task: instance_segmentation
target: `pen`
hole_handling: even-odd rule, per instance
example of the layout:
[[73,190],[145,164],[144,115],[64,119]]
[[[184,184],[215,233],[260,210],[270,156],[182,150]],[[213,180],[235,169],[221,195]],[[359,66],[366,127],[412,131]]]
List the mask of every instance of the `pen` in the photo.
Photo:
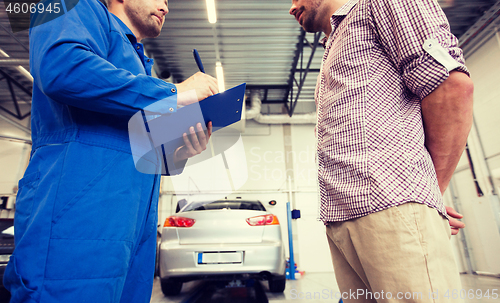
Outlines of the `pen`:
[[202,73],[205,73],[203,65],[201,59],[197,50],[195,49],[193,49],[193,55],[197,64],[197,65],[199,69]]

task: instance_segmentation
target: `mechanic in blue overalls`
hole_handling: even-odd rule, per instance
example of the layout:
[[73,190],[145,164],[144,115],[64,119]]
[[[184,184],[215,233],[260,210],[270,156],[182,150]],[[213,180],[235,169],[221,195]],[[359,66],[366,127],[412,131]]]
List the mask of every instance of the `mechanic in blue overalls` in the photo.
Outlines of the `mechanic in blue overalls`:
[[[33,144],[30,163],[19,185],[15,218],[15,236],[16,248],[5,271],[4,284],[12,294],[11,303],[54,302],[68,303],[87,302],[95,303],[108,302],[149,302],[152,289],[156,248],[157,208],[159,194],[160,174],[141,174],[134,165],[127,129],[129,119],[136,113],[147,107],[152,114],[175,114],[178,105],[198,101],[218,92],[216,79],[199,72],[176,86],[151,76],[153,61],[145,56],[141,39],[159,36],[168,9],[166,0],[109,0],[108,7],[96,0],[39,1],[47,7],[50,2],[53,10],[32,17],[32,27],[30,31],[30,68],[34,78],[31,121]],[[204,150],[210,135],[210,124],[206,134],[198,124],[191,128],[182,146],[169,154],[176,164],[175,173],[181,172],[186,160]],[[182,92],[195,92],[195,100],[176,98]],[[65,13],[57,18],[51,15],[57,6]]]

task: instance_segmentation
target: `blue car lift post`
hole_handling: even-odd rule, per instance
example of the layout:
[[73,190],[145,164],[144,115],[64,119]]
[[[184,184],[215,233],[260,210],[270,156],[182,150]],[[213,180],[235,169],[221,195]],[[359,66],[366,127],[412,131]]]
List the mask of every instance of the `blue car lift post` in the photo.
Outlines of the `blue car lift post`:
[[291,280],[295,280],[295,264],[294,260],[293,243],[292,222],[292,214],[291,209],[290,202],[287,202],[287,220],[288,225],[289,253],[290,257],[289,258],[289,262],[286,277],[287,275],[287,279]]

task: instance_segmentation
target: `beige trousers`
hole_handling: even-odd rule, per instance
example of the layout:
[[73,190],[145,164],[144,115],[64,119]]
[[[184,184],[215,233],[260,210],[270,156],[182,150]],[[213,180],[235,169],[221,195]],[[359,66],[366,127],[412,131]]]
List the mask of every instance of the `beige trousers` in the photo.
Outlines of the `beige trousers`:
[[359,218],[343,222],[330,223],[326,229],[337,281],[344,302],[462,302],[462,300],[453,298],[462,288],[450,241],[451,231],[447,220],[435,210],[422,204],[414,203],[407,203]]

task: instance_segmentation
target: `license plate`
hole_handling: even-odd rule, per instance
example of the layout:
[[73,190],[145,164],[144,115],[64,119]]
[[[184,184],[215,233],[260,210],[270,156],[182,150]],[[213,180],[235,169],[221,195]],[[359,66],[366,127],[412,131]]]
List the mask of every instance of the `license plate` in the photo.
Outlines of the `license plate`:
[[238,252],[202,252],[198,253],[198,264],[237,264],[242,263],[242,251]]

